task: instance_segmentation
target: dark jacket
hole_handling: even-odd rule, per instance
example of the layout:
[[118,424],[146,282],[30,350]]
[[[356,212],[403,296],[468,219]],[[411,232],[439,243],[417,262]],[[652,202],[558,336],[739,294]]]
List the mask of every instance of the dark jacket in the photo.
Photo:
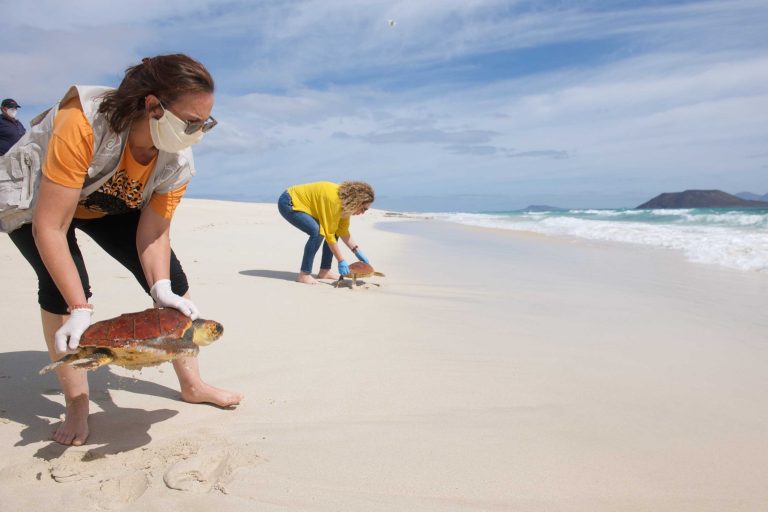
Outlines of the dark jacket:
[[20,121],[10,119],[4,115],[0,115],[0,155],[4,155],[25,133],[26,131],[23,125]]

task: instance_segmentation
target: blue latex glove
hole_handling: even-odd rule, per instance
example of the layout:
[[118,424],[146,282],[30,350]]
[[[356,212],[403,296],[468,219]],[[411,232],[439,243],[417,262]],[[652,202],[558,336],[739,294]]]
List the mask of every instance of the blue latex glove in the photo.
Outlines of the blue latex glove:
[[355,256],[361,261],[369,265],[369,261],[365,255],[362,251],[358,249],[358,250],[354,252]]
[[344,260],[342,260],[338,262],[338,269],[339,273],[341,276],[345,276],[349,274],[350,272],[349,264]]

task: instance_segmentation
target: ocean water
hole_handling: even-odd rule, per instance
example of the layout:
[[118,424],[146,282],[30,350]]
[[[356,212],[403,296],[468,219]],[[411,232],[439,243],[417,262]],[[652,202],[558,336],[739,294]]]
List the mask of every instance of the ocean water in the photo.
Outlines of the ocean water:
[[625,243],[680,251],[692,262],[719,265],[744,271],[768,273],[768,209],[679,209],[675,210],[593,209],[575,209],[564,211],[540,212],[500,212],[478,213],[443,212],[423,214],[432,218],[468,225],[586,239]]

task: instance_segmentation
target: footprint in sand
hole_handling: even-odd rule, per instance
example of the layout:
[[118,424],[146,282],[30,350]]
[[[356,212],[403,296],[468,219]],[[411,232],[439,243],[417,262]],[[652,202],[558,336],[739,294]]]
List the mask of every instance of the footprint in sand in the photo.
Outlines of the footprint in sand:
[[231,458],[230,452],[225,448],[213,446],[214,447],[203,447],[194,455],[189,458],[173,464],[165,473],[163,479],[168,488],[197,493],[206,493],[222,485],[227,476],[231,473],[231,467],[229,463]]
[[93,468],[82,463],[83,457],[87,456],[86,452],[72,451],[68,451],[59,459],[53,462],[50,468],[50,472],[51,476],[56,482],[61,483],[73,482],[88,479],[94,477],[96,473]]
[[232,447],[219,445],[201,447],[197,453],[172,465],[165,473],[163,479],[168,488],[195,493],[207,493],[214,489],[224,493],[228,492],[223,486],[229,482],[233,472],[239,467],[255,462],[259,457],[247,450],[233,451]]
[[118,509],[122,509],[126,506],[142,496],[149,486],[149,481],[146,475],[142,472],[134,472],[118,478],[107,479],[101,482],[98,490],[86,494],[97,503],[100,508],[108,510]]

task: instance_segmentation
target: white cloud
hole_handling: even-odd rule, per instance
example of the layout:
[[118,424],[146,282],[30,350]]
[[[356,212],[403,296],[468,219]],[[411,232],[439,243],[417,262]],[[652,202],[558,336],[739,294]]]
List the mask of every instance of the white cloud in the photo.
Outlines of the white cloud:
[[629,205],[661,187],[707,182],[715,188],[755,189],[764,186],[764,141],[768,133],[764,84],[768,82],[768,6],[757,0],[670,2],[628,8],[605,2],[532,2],[492,0],[396,1],[217,1],[190,0],[118,2],[31,0],[14,7],[20,25],[6,27],[0,35],[0,91],[22,103],[25,116],[57,99],[71,83],[118,83],[124,69],[144,56],[182,50],[205,62],[214,73],[218,90],[214,114],[221,122],[197,150],[200,172],[195,181],[207,191],[250,190],[271,194],[294,182],[355,176],[375,180],[389,195],[401,193],[404,179],[411,187],[506,195],[527,204],[535,201],[534,195],[556,192],[562,197],[624,197]]

